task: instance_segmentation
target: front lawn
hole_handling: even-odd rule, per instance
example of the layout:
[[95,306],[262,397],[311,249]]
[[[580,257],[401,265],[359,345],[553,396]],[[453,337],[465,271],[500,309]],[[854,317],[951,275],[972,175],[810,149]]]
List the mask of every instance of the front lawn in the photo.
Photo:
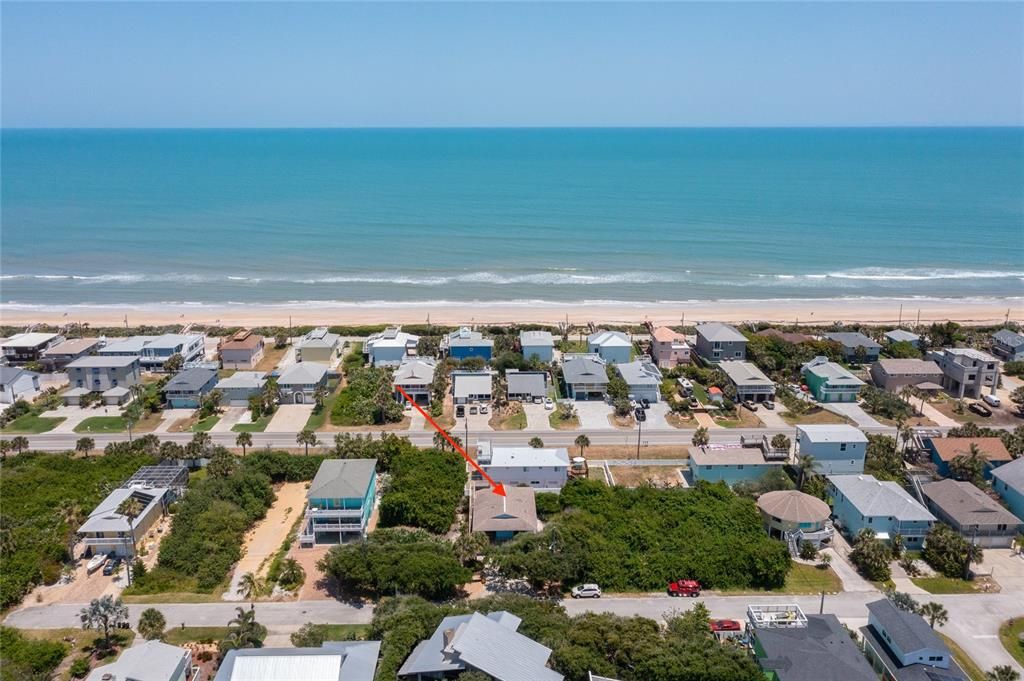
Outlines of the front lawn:
[[338,396],[340,389],[341,381],[331,380],[328,385],[328,394],[325,399],[323,407],[318,411],[314,409],[307,421],[305,429],[314,431],[321,430],[324,426]]
[[843,591],[841,580],[831,567],[822,569],[816,566],[799,563],[793,563],[786,577],[784,586],[778,589],[754,591],[748,590],[741,590],[735,591],[729,590],[722,592],[727,594],[748,593],[772,593],[792,595],[819,594],[823,591],[827,593],[835,593]]
[[126,431],[125,419],[121,416],[95,416],[83,420],[74,428],[74,432],[79,433],[118,433]]
[[190,429],[193,432],[208,432],[216,425],[220,418],[220,414],[214,414],[196,422]]
[[227,637],[229,630],[229,626],[188,626],[169,628],[164,635],[164,640],[168,645],[183,646],[187,643],[216,643]]
[[1017,618],[1009,622],[1004,622],[999,631],[1000,639],[1004,647],[1010,655],[1016,659],[1018,663],[1024,666],[1024,639],[1020,638],[1024,635],[1024,618]]
[[2,433],[9,433],[16,434],[20,433],[33,434],[38,434],[47,432],[53,429],[66,419],[62,417],[43,417],[29,413],[21,416],[15,419],[2,429]]
[[557,409],[549,415],[549,423],[551,427],[557,430],[574,430],[580,428],[580,422],[578,416],[574,416],[570,419],[565,420],[558,417]]
[[951,578],[943,576],[936,576],[932,577],[926,577],[912,578],[912,582],[917,586],[932,594],[962,594],[982,592],[981,585],[979,582]]
[[239,423],[232,427],[232,432],[247,432],[251,433],[260,432],[264,432],[266,428],[272,419],[272,415],[265,415],[250,423]]
[[737,404],[737,416],[734,418],[715,418],[715,423],[726,428],[760,428],[764,425],[755,413]]
[[780,414],[783,420],[792,425],[831,424],[840,424],[849,423],[849,421],[843,417],[830,411],[816,407],[816,409],[807,413],[798,415],[788,411],[785,411]]
[[527,418],[525,412],[520,405],[512,413],[508,414],[502,413],[502,410],[496,409],[489,420],[489,425],[496,430],[522,430],[526,428],[527,424]]

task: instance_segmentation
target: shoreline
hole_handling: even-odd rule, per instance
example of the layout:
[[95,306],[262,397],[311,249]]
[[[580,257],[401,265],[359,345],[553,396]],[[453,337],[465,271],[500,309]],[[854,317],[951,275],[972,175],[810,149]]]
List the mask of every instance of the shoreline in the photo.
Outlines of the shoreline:
[[347,303],[331,301],[276,304],[192,304],[188,303],[60,306],[0,304],[0,323],[7,325],[86,323],[95,326],[120,326],[126,323],[131,326],[185,323],[228,326],[246,326],[407,324],[429,322],[443,325],[533,323],[587,323],[620,325],[641,323],[672,324],[716,321],[736,323],[757,322],[791,325],[818,325],[845,322],[895,324],[901,319],[906,324],[952,321],[969,325],[993,325],[1024,318],[1024,297],[960,299],[911,298],[719,300],[666,302],[590,301],[575,302],[517,301],[465,302],[448,301]]

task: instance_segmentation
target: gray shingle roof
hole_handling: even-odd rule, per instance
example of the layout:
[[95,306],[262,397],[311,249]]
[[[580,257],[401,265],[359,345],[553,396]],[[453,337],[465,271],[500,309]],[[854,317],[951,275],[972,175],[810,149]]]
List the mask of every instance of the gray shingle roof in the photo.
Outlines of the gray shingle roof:
[[199,368],[197,367],[183,370],[174,376],[163,388],[164,392],[197,392],[211,380],[217,376],[217,371],[211,369]]
[[585,356],[573,356],[564,360],[563,367],[563,376],[566,384],[608,384],[606,364],[595,357]]
[[854,507],[864,516],[879,517],[894,517],[901,521],[935,521],[934,516],[923,507],[898,484],[891,481],[880,481],[871,475],[834,475],[828,477],[829,482],[847,498]]
[[39,376],[36,373],[16,367],[4,366],[0,366],[0,384],[7,385],[16,381],[23,373],[31,376]]
[[434,377],[436,366],[436,361],[429,358],[410,358],[406,357],[403,361],[394,374],[393,383],[403,385],[428,385],[432,383]]
[[1019,525],[1021,521],[970,482],[946,479],[923,485],[921,491],[928,500],[962,527],[972,525],[989,525],[1006,524],[1012,526]]
[[329,499],[362,498],[366,493],[372,479],[376,473],[376,459],[327,459],[322,463],[307,492],[307,499]]
[[300,362],[288,366],[280,375],[278,379],[278,384],[282,386],[291,385],[297,385],[316,384],[323,380],[328,371],[328,367],[322,364],[313,362]]
[[1021,457],[1011,462],[998,467],[993,470],[992,475],[1012,488],[1024,493],[1024,457]]
[[993,339],[1014,348],[1024,345],[1024,335],[1012,331],[1008,329],[1003,329],[993,334]]
[[467,622],[460,625],[445,650],[454,653],[469,667],[482,671],[498,681],[561,681],[564,677],[546,666],[552,650],[479,613],[474,613]]
[[535,396],[545,396],[547,387],[547,378],[545,372],[536,372],[508,370],[506,373],[507,387],[508,394],[512,395],[527,394]]
[[635,361],[616,365],[616,369],[625,382],[630,386],[657,386],[661,384],[662,376],[656,365],[648,362]]
[[837,332],[825,334],[825,338],[841,344],[844,348],[853,350],[860,346],[866,349],[881,349],[880,344],[863,334],[858,332]]
[[[445,657],[444,652],[446,631],[453,632],[460,625],[469,621],[472,615],[457,615],[445,617],[440,623],[430,638],[420,642],[405,661],[399,671],[398,677],[415,674],[438,673],[462,670],[464,666],[457,661]],[[502,611],[487,614],[487,617],[493,619],[514,632],[519,627],[520,619]]]
[[780,681],[877,681],[877,677],[864,656],[851,639],[847,631],[834,615],[808,615],[807,627],[779,628],[757,628],[756,636],[765,654],[759,661],[763,669],[775,670]]
[[895,645],[906,654],[923,649],[946,650],[946,646],[934,631],[921,616],[896,608],[889,599],[881,599],[867,604],[867,609],[884,628]]
[[774,385],[773,381],[768,377],[752,362],[739,360],[727,360],[721,362],[719,366],[726,374],[733,383],[738,386],[769,386]]
[[66,368],[120,368],[128,366],[138,361],[138,356],[132,355],[117,355],[113,356],[95,355],[82,357],[75,360],[68,364]]
[[[188,669],[184,659],[189,654],[189,650],[154,640],[149,640],[142,644],[127,648],[114,663],[93,669],[86,681],[100,681],[105,678],[110,678],[114,681],[122,680],[133,681],[170,681],[175,678],[175,674]],[[104,676],[111,673],[111,677]]]
[[717,322],[710,322],[712,323],[701,324],[696,327],[697,334],[709,341],[716,342],[744,342],[748,339],[734,327],[729,325]]

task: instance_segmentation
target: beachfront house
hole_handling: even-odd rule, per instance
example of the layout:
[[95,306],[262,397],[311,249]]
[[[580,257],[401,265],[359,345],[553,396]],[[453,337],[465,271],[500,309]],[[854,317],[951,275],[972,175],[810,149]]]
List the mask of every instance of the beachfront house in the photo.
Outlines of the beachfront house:
[[138,356],[105,356],[100,354],[79,358],[66,367],[70,386],[74,389],[79,388],[87,392],[103,392],[117,388],[129,389],[141,382],[141,366]]
[[[78,529],[78,534],[87,550],[91,555],[112,553],[117,556],[131,557],[135,555],[135,544],[141,541],[147,532],[167,511],[167,506],[174,498],[170,489],[165,487],[156,487],[146,484],[134,484],[113,490],[90,514],[88,518]],[[141,513],[130,521],[128,517],[118,512],[119,506],[129,498],[137,499],[142,509]]]
[[405,357],[395,373],[393,379],[396,399],[403,403],[405,399],[398,390],[400,386],[416,404],[429,405],[431,400],[432,389],[437,363],[436,359],[423,357]]
[[2,342],[0,349],[8,364],[15,365],[41,361],[44,352],[64,340],[64,336],[55,333],[29,332],[14,335]]
[[289,365],[279,376],[277,382],[280,393],[280,403],[285,404],[289,403],[300,404],[314,404],[314,395],[319,387],[327,388],[328,379],[328,368],[325,364],[309,361]]
[[632,341],[625,333],[617,331],[606,331],[602,330],[589,335],[587,339],[587,353],[596,354],[607,363],[611,364],[631,362],[633,347]]
[[606,393],[608,382],[606,363],[596,354],[564,354],[563,359],[562,373],[567,395],[570,399],[582,401],[595,400],[603,400]]
[[775,395],[775,384],[754,363],[743,360],[723,360],[718,367],[724,372],[736,390],[736,396],[739,401],[748,400],[758,402],[773,400]]
[[454,403],[461,404],[490,403],[493,397],[492,388],[492,375],[490,371],[484,370],[479,371],[461,370],[455,370],[450,373]]
[[617,372],[627,385],[632,399],[638,400],[645,399],[652,403],[659,401],[660,397],[660,387],[662,379],[662,374],[656,365],[648,361],[637,360],[632,362],[620,363],[615,366]]
[[308,547],[324,544],[339,544],[350,538],[365,537],[376,499],[376,459],[328,459],[323,461],[307,492],[307,506],[299,535],[300,545]]
[[237,371],[231,375],[216,382],[215,389],[221,391],[221,405],[225,406],[242,407],[248,406],[250,398],[261,394],[267,381],[267,373],[260,371]]
[[97,667],[90,672],[84,681],[192,681],[199,678],[199,668],[193,665],[192,653],[189,649],[170,645],[157,640],[149,640],[124,649],[114,662]]
[[391,327],[369,336],[363,346],[363,351],[373,366],[389,366],[396,367],[402,364],[406,359],[417,355],[420,337],[403,331],[397,327]]
[[986,391],[994,393],[999,380],[999,364],[996,358],[984,352],[969,348],[949,348],[931,352],[925,358],[936,362],[943,373],[942,387],[960,400],[965,397],[980,398]]
[[336,356],[340,346],[340,336],[331,332],[325,327],[318,327],[305,334],[295,345],[295,354],[296,362],[315,362],[330,365]]
[[1007,329],[1003,329],[992,335],[992,351],[995,356],[1005,361],[1020,361],[1024,360],[1024,334]]
[[507,487],[504,495],[494,494],[489,487],[478,490],[472,495],[471,514],[471,522],[472,532],[481,532],[487,535],[491,542],[500,543],[511,539],[518,534],[526,532],[535,532],[539,529],[535,501],[535,492],[529,487]]
[[532,331],[521,331],[519,337],[521,353],[525,359],[529,360],[534,357],[539,361],[546,364],[551,363],[553,359],[554,341],[552,335],[549,331],[536,330]]
[[882,681],[967,681],[968,677],[953,659],[951,652],[939,636],[919,614],[897,608],[890,599],[885,598],[867,604],[868,614],[868,624],[860,629],[864,651],[875,673],[881,676]]
[[877,387],[897,394],[906,386],[918,387],[922,390],[937,390],[942,388],[943,372],[934,361],[908,358],[901,359],[880,359],[871,366],[870,373],[872,381]]
[[718,364],[721,360],[744,360],[747,341],[746,337],[733,326],[715,322],[697,325],[696,330],[696,351],[699,357],[706,362]]
[[40,363],[49,371],[61,371],[69,364],[75,360],[92,354],[97,351],[101,344],[99,338],[77,338],[75,339],[68,339],[54,345],[42,352]]
[[849,474],[858,474],[863,472],[868,440],[865,434],[858,428],[845,424],[796,425],[795,450],[798,457],[807,456],[813,457],[815,470],[824,475]]
[[923,447],[936,467],[939,474],[944,477],[951,476],[950,463],[958,457],[970,455],[973,445],[985,462],[983,471],[985,479],[990,479],[995,468],[1011,462],[1013,458],[1000,437],[926,437],[921,440]]
[[883,337],[888,344],[905,342],[916,348],[919,348],[921,339],[919,335],[910,332],[903,329],[895,329],[885,333]]
[[492,360],[494,341],[483,337],[482,333],[474,331],[467,327],[461,327],[460,329],[446,335],[442,339],[442,351],[453,359],[462,360],[477,357],[487,362]]
[[518,633],[521,618],[506,611],[497,611],[484,615],[478,613],[448,616],[442,620],[430,638],[420,642],[413,650],[398,672],[398,677],[412,681],[431,681],[437,679],[453,679],[465,672],[477,672],[494,681],[562,681],[564,677],[546,666],[552,650]]
[[264,337],[249,330],[240,330],[228,338],[221,341],[218,350],[222,369],[249,370],[255,369],[264,355],[265,345]]
[[380,641],[324,641],[319,648],[246,648],[228,650],[212,681],[374,681],[381,645]]
[[651,356],[660,368],[669,368],[683,364],[688,364],[691,360],[691,349],[684,334],[677,332],[666,326],[655,328],[652,334],[651,343]]
[[805,382],[814,398],[820,402],[856,402],[858,395],[865,383],[856,377],[840,364],[829,361],[825,356],[818,356],[802,366],[801,373]]
[[143,348],[150,342],[156,338],[156,336],[144,335],[137,335],[113,340],[101,339],[101,346],[97,350],[97,354],[108,357],[119,356],[123,357],[128,356],[141,357]]
[[218,372],[213,369],[195,367],[181,371],[165,384],[163,390],[166,402],[170,408],[181,409],[198,408],[203,397],[214,389],[218,381]]
[[152,371],[162,370],[165,363],[174,355],[180,355],[186,363],[201,361],[205,355],[205,336],[201,334],[164,334],[154,338],[143,346],[140,359],[143,368]]
[[921,488],[927,507],[937,518],[951,527],[969,541],[985,548],[1010,548],[1022,527],[1022,521],[991,498],[984,492],[970,482],[948,479],[925,484]]
[[[570,459],[567,448],[544,448],[493,446],[490,441],[480,441],[477,450],[477,462],[486,473],[496,482],[504,484],[506,488],[526,485],[536,491],[559,491],[567,482]],[[482,487],[488,484],[479,473],[474,471],[471,478],[475,487]]]
[[750,482],[755,481],[773,470],[780,470],[789,461],[789,451],[771,447],[766,435],[759,439],[741,437],[739,443],[715,443],[704,446],[692,446],[687,448],[690,464],[690,470],[694,481],[723,482],[731,486],[741,482]]
[[543,399],[547,397],[548,387],[548,376],[546,371],[523,371],[509,368],[506,372],[507,398],[511,401],[516,400],[523,402],[532,402],[537,399]]
[[888,541],[897,533],[903,537],[904,545],[912,549],[920,549],[927,534],[937,519],[901,486],[894,481],[879,481],[871,475],[835,475],[827,477],[827,491],[833,502],[833,517],[837,525],[852,539],[861,529],[872,529],[879,540]]
[[1015,516],[1024,520],[1024,456],[1004,465],[993,471],[992,476],[992,488],[1003,500]]
[[864,364],[877,361],[881,348],[880,344],[860,332],[835,332],[825,334],[826,339],[839,344],[844,361],[849,363]]
[[20,399],[30,401],[40,392],[39,374],[18,367],[0,366],[0,404],[12,404]]

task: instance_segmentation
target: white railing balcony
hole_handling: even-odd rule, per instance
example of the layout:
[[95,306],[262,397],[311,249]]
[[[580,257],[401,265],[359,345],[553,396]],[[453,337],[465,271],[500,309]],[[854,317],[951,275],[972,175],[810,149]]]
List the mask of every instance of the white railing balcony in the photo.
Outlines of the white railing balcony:
[[360,518],[363,513],[363,509],[325,509],[307,508],[305,518]]
[[319,523],[307,526],[306,530],[307,534],[303,536],[312,536],[316,532],[333,532],[337,531],[346,532],[360,532],[364,529],[361,523],[340,522],[336,523]]

